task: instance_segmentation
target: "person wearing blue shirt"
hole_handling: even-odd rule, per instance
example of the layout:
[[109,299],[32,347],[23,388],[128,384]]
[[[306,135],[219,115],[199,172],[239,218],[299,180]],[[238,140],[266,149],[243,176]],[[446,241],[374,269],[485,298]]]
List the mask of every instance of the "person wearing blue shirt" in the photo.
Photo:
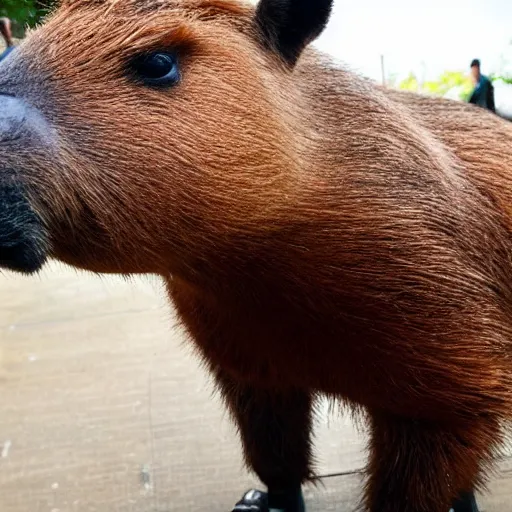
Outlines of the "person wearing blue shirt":
[[493,112],[496,112],[494,98],[494,88],[490,79],[481,73],[480,68],[480,62],[478,59],[474,59],[471,63],[471,71],[473,82],[475,87],[468,102],[487,109]]
[[11,22],[9,18],[0,18],[0,33],[5,41],[6,45],[6,49],[0,54],[0,61],[4,59],[10,53],[14,50],[14,45],[12,37],[11,28]]

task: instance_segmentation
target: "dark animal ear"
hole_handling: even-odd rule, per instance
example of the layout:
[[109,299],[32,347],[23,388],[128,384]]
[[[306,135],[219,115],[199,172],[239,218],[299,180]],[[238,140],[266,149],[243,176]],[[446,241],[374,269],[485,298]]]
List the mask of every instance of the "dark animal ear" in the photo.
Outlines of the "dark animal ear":
[[265,45],[273,51],[279,54],[286,63],[293,66],[306,46],[321,34],[330,16],[333,0],[260,0],[256,13],[256,21],[258,29]]

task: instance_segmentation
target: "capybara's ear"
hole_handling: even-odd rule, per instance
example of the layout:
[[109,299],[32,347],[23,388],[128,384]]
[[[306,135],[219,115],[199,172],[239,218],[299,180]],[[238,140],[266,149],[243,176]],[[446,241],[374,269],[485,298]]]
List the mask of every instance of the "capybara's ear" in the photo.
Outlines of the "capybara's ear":
[[256,21],[258,29],[263,38],[265,45],[273,51],[278,53],[285,62],[291,66],[295,64],[304,48],[311,42],[320,35],[327,23],[332,8],[333,0],[261,0],[257,6]]

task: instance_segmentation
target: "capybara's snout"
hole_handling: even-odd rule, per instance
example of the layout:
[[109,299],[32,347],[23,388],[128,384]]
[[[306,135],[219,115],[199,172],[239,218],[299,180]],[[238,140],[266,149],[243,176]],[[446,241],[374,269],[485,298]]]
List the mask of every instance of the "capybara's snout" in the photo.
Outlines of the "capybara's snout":
[[36,110],[14,95],[3,91],[0,95],[0,267],[27,273],[38,271],[44,263],[46,258],[46,239],[42,222],[32,206],[29,199],[26,188],[23,184],[23,170],[16,165],[17,160],[13,156],[24,152],[46,133],[43,126],[44,122]]

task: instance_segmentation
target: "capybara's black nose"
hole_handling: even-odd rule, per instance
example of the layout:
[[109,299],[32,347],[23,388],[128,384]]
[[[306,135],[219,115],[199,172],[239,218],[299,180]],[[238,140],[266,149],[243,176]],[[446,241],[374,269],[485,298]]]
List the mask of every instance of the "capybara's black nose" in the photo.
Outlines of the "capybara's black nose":
[[0,172],[0,268],[4,268],[25,273],[32,273],[38,271],[43,265],[46,259],[46,240],[45,231],[39,217],[32,208],[21,185],[15,183],[1,184],[2,177]]

